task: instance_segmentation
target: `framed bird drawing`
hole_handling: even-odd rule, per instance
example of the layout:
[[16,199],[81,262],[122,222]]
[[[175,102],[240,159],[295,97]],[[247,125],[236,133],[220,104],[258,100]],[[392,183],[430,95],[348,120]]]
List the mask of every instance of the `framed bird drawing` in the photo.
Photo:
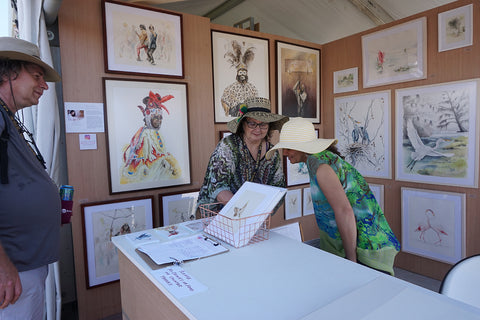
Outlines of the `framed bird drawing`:
[[465,194],[408,188],[401,188],[402,202],[402,251],[453,264],[460,260],[464,257],[465,245]]
[[452,185],[476,188],[478,184],[478,136],[477,129],[478,115],[476,109],[478,103],[479,79],[469,80],[396,90],[396,179],[401,180],[435,184]]

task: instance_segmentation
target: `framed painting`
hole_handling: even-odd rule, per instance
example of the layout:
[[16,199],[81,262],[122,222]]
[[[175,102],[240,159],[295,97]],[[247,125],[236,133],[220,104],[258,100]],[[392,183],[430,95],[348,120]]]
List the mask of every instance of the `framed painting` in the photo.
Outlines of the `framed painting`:
[[160,195],[160,215],[163,222],[163,226],[167,226],[187,221],[195,220],[196,216],[197,198],[198,200],[199,191],[195,191],[191,192],[187,192],[175,193]]
[[246,98],[257,96],[270,99],[269,74],[269,40],[265,39],[214,31],[211,34],[212,40],[213,69],[214,91],[214,111],[216,123],[224,123],[233,119],[239,115],[239,110],[238,105],[244,102]]
[[338,140],[337,147],[346,160],[351,164],[363,175],[368,177],[387,178],[391,178],[390,125],[390,90],[371,93],[334,98],[335,136]]
[[371,184],[369,183],[370,190],[372,191],[376,199],[382,210],[383,212],[384,210],[384,185],[376,184]]
[[473,5],[471,4],[444,12],[438,14],[438,47],[439,52],[455,49],[472,45],[473,41]]
[[295,189],[291,190],[288,190],[285,196],[285,220],[288,220],[298,218],[302,216],[302,189]]
[[465,245],[465,194],[407,188],[401,188],[402,196],[402,251],[448,263],[453,264],[460,260],[464,257]]
[[105,102],[107,129],[110,181],[110,193],[115,193],[180,185],[190,184],[190,164],[187,101],[187,85],[183,83],[174,83],[134,80],[125,80],[104,78]]
[[426,24],[426,18],[422,17],[399,25],[366,35],[362,36],[363,85],[363,88],[395,83],[423,79],[427,78],[427,47]]
[[396,179],[401,180],[435,184],[452,185],[476,188],[478,184],[478,151],[477,112],[479,79],[462,81],[410,88],[396,90]]
[[304,216],[314,214],[313,202],[312,200],[311,191],[310,187],[306,187],[308,188],[303,188],[303,214]]
[[103,4],[104,20],[105,64],[106,72],[159,75],[170,77],[183,78],[182,15],[151,8],[145,8],[132,4],[118,1],[104,0]]
[[334,90],[334,94],[338,93],[349,92],[358,90],[358,67],[353,67],[355,68],[351,68],[334,72],[333,75]]
[[276,41],[277,59],[277,91],[278,113],[290,117],[301,117],[309,119],[314,123],[320,123],[320,50],[292,44]]
[[309,178],[308,169],[306,163],[301,162],[301,163],[292,164],[288,158],[285,155],[283,160],[284,166],[284,170],[286,181],[286,186],[291,186],[303,184],[306,184],[310,182]]
[[118,200],[81,204],[81,208],[84,218],[83,222],[84,236],[84,248],[86,253],[87,289],[103,284],[114,281],[119,280],[119,271],[117,250],[111,241],[112,237],[136,232],[153,228],[152,216],[153,216],[153,196],[140,197]]

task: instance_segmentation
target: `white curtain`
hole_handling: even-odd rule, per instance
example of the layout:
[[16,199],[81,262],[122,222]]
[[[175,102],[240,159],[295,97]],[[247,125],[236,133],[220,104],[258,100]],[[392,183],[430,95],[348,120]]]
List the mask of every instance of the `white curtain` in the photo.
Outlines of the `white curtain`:
[[[47,170],[52,179],[59,185],[60,179],[59,161],[60,161],[59,145],[60,137],[60,119],[59,117],[57,97],[54,83],[48,83],[49,89],[45,91],[37,106],[22,109],[20,116],[29,130],[33,133],[36,143],[46,162]],[[40,56],[43,61],[53,66],[44,15],[42,10],[43,0],[18,0],[17,4],[18,12],[19,37],[38,45],[40,50]],[[49,265],[49,271],[46,283],[46,313],[45,318],[49,320],[61,320],[61,292],[59,270],[59,262]]]

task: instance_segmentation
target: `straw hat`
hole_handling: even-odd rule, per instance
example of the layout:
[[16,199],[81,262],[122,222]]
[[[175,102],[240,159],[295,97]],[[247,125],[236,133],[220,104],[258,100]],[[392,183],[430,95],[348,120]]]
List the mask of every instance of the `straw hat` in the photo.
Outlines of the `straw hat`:
[[45,81],[50,82],[57,82],[61,80],[59,74],[51,67],[46,63],[41,60],[38,47],[34,44],[30,42],[12,37],[0,37],[0,59],[13,60],[23,61],[33,63],[43,68],[44,72],[44,77]]
[[280,135],[279,141],[275,146],[266,153],[266,158],[269,159],[272,157],[276,149],[290,149],[312,154],[318,153],[325,150],[331,145],[336,143],[337,139],[318,139],[313,124],[304,118],[297,117],[291,119],[283,125]]
[[275,130],[280,130],[285,122],[288,121],[288,117],[277,114],[271,113],[270,103],[269,99],[258,97],[249,97],[244,102],[239,105],[240,116],[228,122],[227,127],[232,133],[236,133],[239,125],[244,117],[248,117],[256,120],[270,124],[270,129]]

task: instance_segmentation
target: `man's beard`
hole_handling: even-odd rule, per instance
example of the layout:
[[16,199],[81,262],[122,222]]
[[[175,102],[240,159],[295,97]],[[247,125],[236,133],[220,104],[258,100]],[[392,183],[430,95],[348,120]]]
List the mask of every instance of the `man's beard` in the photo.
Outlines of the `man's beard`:
[[248,77],[247,75],[243,76],[241,75],[237,75],[237,77],[236,78],[239,83],[244,84],[248,82]]

